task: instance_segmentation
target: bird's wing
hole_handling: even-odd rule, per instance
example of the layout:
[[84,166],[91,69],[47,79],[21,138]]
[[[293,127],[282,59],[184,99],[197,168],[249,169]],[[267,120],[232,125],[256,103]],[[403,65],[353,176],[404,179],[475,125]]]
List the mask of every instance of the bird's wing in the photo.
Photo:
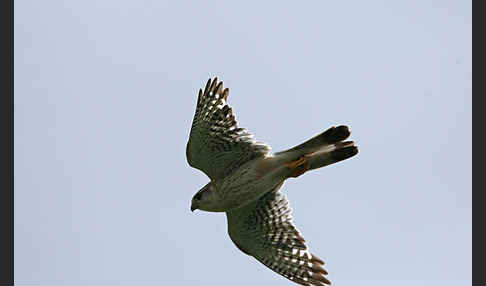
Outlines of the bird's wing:
[[237,123],[231,109],[226,101],[229,94],[229,88],[223,89],[222,81],[218,84],[216,77],[212,82],[210,78],[206,85],[204,92],[200,89],[189,138],[186,148],[186,155],[189,165],[202,171],[212,179],[217,179],[222,178],[229,174],[243,164],[256,157],[263,156],[269,152],[271,148],[267,144],[255,141],[250,133],[245,128],[238,128]]
[[292,210],[286,197],[279,189],[281,184],[273,190],[267,193],[258,200],[240,208],[227,212],[228,222],[228,231],[232,240],[240,250],[249,255],[254,257],[272,270],[298,284],[309,286],[331,284],[325,276],[328,272],[323,268],[324,262],[309,251],[301,234],[293,224],[291,214]]

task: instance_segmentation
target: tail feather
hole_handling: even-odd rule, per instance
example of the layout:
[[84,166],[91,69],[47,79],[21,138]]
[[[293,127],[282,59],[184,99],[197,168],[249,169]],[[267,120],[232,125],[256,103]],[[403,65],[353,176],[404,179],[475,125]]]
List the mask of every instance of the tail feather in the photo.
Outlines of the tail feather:
[[337,143],[346,139],[350,136],[350,132],[348,126],[340,125],[342,126],[332,127],[318,135],[308,140],[303,143],[283,152],[296,151],[304,151],[305,153],[309,153],[323,148],[323,147],[331,145]]
[[280,152],[274,154],[272,164],[279,166],[290,162],[294,162],[303,156],[306,158],[309,170],[317,169],[352,157],[358,153],[358,147],[354,145],[354,141],[345,141],[350,135],[350,131],[347,126],[341,125],[342,126],[332,127],[325,131],[299,145],[287,150]]
[[358,147],[354,145],[354,141],[346,141],[344,142],[339,142],[334,144],[334,148],[329,151],[327,148],[325,151],[320,152],[316,152],[310,155],[308,160],[309,166],[309,170],[317,169],[325,166],[339,162],[354,156],[358,153]]

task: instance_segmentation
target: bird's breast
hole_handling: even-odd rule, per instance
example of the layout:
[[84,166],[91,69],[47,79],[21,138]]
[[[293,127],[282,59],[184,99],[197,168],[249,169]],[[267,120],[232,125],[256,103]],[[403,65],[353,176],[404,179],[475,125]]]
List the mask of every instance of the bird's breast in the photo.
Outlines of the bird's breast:
[[265,171],[261,168],[263,158],[257,158],[243,165],[230,175],[223,179],[220,183],[219,196],[221,203],[225,205],[225,209],[228,210],[242,206],[257,199],[268,191],[272,190],[277,185],[283,181],[281,178],[275,178],[269,170]]

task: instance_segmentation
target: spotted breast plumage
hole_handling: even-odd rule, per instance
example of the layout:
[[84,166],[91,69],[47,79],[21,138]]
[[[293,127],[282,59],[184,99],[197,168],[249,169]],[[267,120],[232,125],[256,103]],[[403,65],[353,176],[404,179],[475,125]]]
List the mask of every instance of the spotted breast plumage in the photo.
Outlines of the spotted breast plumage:
[[231,108],[227,103],[229,89],[223,89],[223,84],[216,79],[209,79],[204,90],[200,89],[189,138],[186,149],[186,155],[189,165],[202,171],[210,178],[210,182],[194,195],[191,204],[191,211],[198,209],[213,212],[226,212],[228,221],[228,230],[230,238],[241,251],[253,257],[272,270],[298,284],[308,286],[332,284],[326,277],[327,271],[323,268],[324,262],[310,251],[303,237],[292,222],[292,210],[286,197],[280,190],[286,179],[298,177],[307,171],[317,169],[350,158],[359,152],[353,141],[345,141],[350,135],[349,127],[345,126],[332,127],[299,145],[284,151],[272,153],[269,145],[255,140],[246,129],[238,127]]

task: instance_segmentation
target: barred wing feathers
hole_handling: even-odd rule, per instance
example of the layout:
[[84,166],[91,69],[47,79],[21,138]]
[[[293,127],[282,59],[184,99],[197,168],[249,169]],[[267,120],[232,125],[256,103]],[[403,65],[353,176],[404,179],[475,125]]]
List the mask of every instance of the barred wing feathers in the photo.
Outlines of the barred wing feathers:
[[218,179],[223,178],[245,163],[260,156],[263,156],[269,152],[271,148],[265,143],[255,141],[250,133],[246,129],[237,127],[237,122],[231,108],[226,101],[229,94],[229,88],[223,89],[223,82],[218,83],[217,78],[212,81],[209,79],[206,85],[204,92],[200,89],[189,138],[186,148],[186,155],[189,165],[202,171],[212,179]]
[[270,269],[298,284],[308,286],[332,284],[325,276],[328,272],[323,268],[324,262],[316,256],[310,253],[301,234],[293,224],[290,206],[286,196],[279,191],[280,185],[256,201],[240,208],[227,212],[229,234],[232,240],[241,251],[254,257]]

